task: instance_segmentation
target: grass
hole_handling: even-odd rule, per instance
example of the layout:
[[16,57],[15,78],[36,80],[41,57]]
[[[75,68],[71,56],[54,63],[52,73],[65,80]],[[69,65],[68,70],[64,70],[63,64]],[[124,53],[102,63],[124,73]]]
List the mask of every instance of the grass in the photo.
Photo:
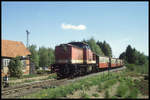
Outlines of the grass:
[[144,74],[148,74],[149,66],[149,62],[147,61],[146,63],[142,65],[132,64],[126,64],[127,70],[136,72],[137,73]]
[[[75,91],[79,90],[83,90],[83,91],[80,96],[82,97],[80,98],[91,98],[85,92],[86,90],[90,90],[90,87],[96,85],[98,85],[97,91],[100,92],[104,90],[106,90],[105,92],[105,96],[106,98],[110,98],[110,95],[109,91],[107,90],[117,82],[120,82],[120,84],[117,88],[116,94],[113,96],[111,98],[136,98],[139,92],[139,88],[136,87],[142,87],[138,85],[143,83],[140,81],[134,82],[130,77],[126,77],[127,71],[124,71],[120,73],[112,73],[109,77],[110,80],[108,80],[108,78],[107,74],[101,75],[90,76],[84,79],[79,80],[70,84],[63,86],[59,86],[55,88],[50,88],[42,90],[36,93],[32,94],[22,97],[23,98],[35,98],[33,97],[40,98],[58,98],[65,97],[69,94],[73,94]],[[91,96],[98,97],[99,95],[95,93]],[[48,78],[54,77],[52,78],[56,77],[55,75]]]
[[33,82],[35,80],[25,80],[24,83]]
[[90,98],[90,96],[86,93],[83,91],[81,93],[81,98]]
[[[30,74],[28,75],[24,75],[19,79],[28,78],[29,78],[41,76],[42,75],[34,74]],[[11,77],[8,79],[13,80],[17,80],[19,78],[15,77]]]
[[102,91],[102,87],[101,83],[99,84],[98,85],[97,91],[100,92]]
[[117,93],[116,96],[119,97],[125,97],[126,93],[127,93],[129,88],[128,87],[125,83],[122,82],[122,84],[121,82],[117,89]]
[[137,88],[134,86],[136,86],[135,82],[130,78],[122,77],[120,79],[120,84],[117,89],[117,94],[116,95],[117,97],[126,98],[137,98],[137,96],[139,92]]
[[110,98],[115,99],[117,98],[117,96],[113,96]]
[[112,79],[107,81],[104,83],[104,84],[103,88],[106,89],[110,87],[118,81],[116,79]]
[[[95,75],[97,76],[93,76],[83,79],[80,80],[75,82],[68,85],[63,86],[59,86],[53,89],[54,88],[50,88],[43,90],[40,91],[40,92],[26,96],[22,97],[25,98],[30,98],[34,97],[39,98],[53,98],[66,97],[68,93],[69,94],[73,94],[73,92],[80,89],[81,90],[85,90],[89,89],[90,86],[96,85],[100,83],[102,79],[99,75]],[[47,92],[49,95],[47,95],[46,97]],[[88,97],[86,94],[85,97],[87,96]],[[44,94],[45,96],[43,96]]]
[[105,98],[109,98],[109,91],[107,89],[105,92]]
[[[21,84],[31,82],[37,81],[33,79],[28,79],[26,80],[25,80],[21,82],[9,82],[9,85],[12,86]],[[55,74],[50,74],[47,78],[39,79],[37,80],[43,80],[52,79],[56,79],[57,77],[57,75]],[[25,76],[26,78],[29,77],[27,78],[32,77],[38,77],[39,75],[38,76],[34,74]],[[40,74],[40,76],[41,76],[41,75]],[[15,81],[15,80],[14,79],[14,81]]]
[[135,88],[133,88],[132,90],[131,88],[129,95],[128,94],[127,98],[137,98],[138,92],[139,91]]
[[[46,71],[42,70],[43,74],[34,74],[24,75],[20,78],[19,79],[30,78],[36,77],[40,76],[47,75],[51,72],[50,71]],[[16,80],[19,78],[16,77],[9,77],[9,80]],[[56,75],[55,76],[56,78]]]
[[93,93],[92,96],[96,97],[100,96],[96,93]]
[[134,81],[135,87],[136,88],[137,88],[141,94],[145,95],[149,95],[149,91],[148,86],[149,88],[148,80],[136,80]]
[[[59,86],[53,89],[49,88],[45,90],[41,90],[40,92],[26,96],[22,97],[25,98],[31,97],[44,98],[53,98],[66,97],[68,93],[69,94],[73,94],[73,92],[80,89],[81,90],[89,90],[91,86],[100,84],[102,81],[107,81],[103,79],[106,78],[107,78],[107,73],[105,76],[104,74],[104,78],[102,75],[102,77],[98,75],[89,77],[84,79],[82,79],[78,81],[65,86]],[[115,81],[111,81],[111,85],[113,82]],[[48,93],[50,94],[46,96],[47,93]],[[44,97],[42,96],[45,95]]]
[[21,78],[30,78],[40,76],[37,74],[31,74],[27,75],[25,75]]
[[51,74],[53,75],[49,75],[47,79],[56,79],[57,77],[57,75],[55,74]]

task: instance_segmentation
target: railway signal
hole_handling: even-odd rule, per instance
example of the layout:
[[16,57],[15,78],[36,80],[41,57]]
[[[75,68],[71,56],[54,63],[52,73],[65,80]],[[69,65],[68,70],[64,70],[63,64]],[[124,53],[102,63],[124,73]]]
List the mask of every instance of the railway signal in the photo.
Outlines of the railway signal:
[[26,29],[27,37],[27,43],[26,47],[28,48],[29,44],[28,45],[29,41],[29,37],[28,37],[30,32],[27,30]]

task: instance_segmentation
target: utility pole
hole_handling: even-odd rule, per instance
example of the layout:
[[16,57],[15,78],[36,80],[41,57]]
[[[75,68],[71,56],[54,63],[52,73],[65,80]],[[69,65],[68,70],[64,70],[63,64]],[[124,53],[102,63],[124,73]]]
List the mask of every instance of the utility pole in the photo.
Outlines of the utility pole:
[[111,67],[111,57],[109,57],[108,69],[108,80],[109,78],[109,71]]
[[26,47],[28,48],[29,46],[28,42],[29,44],[29,39],[28,35],[29,37],[29,32],[30,31],[26,30],[27,36],[27,43]]

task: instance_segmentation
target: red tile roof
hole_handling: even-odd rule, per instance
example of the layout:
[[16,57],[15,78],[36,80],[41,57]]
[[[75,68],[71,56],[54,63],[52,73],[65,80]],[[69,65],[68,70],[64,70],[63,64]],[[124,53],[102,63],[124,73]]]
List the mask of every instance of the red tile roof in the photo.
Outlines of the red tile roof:
[[9,40],[2,40],[2,57],[11,57],[22,56],[26,56],[31,54],[27,48],[26,48],[22,42]]

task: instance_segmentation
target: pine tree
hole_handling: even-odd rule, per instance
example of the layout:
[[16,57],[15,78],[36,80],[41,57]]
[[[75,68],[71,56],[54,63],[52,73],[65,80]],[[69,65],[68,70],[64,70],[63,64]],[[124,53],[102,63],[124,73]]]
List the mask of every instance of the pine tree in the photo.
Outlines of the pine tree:
[[120,54],[119,59],[124,59],[125,60],[126,59],[126,55],[124,51],[123,53]]

